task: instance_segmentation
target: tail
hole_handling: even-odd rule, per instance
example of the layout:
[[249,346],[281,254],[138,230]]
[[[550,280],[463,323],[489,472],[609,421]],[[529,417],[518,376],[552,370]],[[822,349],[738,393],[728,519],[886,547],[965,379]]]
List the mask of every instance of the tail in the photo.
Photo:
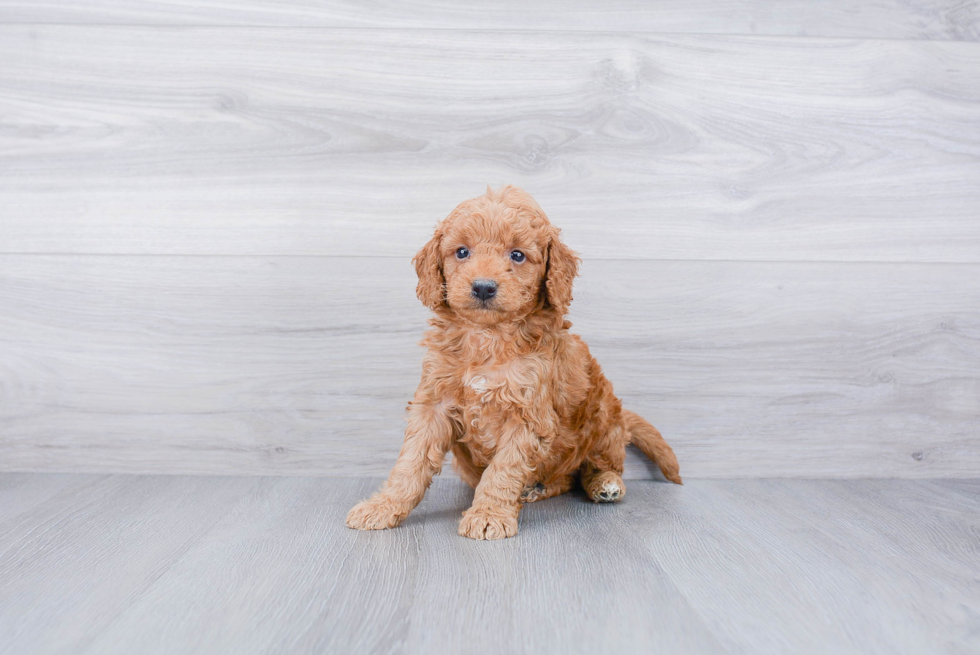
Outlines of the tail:
[[628,410],[623,410],[622,412],[631,443],[635,445],[656,464],[666,479],[677,484],[683,484],[679,471],[679,464],[673,451],[656,428],[640,416]]

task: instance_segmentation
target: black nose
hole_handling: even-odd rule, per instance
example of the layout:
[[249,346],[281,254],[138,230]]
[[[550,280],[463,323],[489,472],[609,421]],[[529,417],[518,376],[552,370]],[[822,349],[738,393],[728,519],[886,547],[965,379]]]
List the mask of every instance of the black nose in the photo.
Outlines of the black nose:
[[497,289],[497,285],[495,281],[486,279],[476,279],[472,285],[472,295],[482,301],[486,301],[495,296]]

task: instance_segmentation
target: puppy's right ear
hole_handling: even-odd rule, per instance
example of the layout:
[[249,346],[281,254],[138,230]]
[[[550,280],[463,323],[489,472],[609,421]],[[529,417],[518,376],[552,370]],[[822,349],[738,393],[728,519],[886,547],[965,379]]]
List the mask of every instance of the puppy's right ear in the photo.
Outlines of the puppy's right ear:
[[556,309],[560,315],[564,316],[568,311],[572,298],[573,279],[578,275],[578,268],[580,261],[576,254],[561,241],[558,235],[560,230],[554,228],[548,250],[547,270],[545,274],[544,285],[547,303]]
[[413,258],[413,262],[418,278],[417,295],[424,305],[433,310],[445,305],[445,280],[442,269],[440,250],[442,234],[441,229],[437,229],[433,237]]

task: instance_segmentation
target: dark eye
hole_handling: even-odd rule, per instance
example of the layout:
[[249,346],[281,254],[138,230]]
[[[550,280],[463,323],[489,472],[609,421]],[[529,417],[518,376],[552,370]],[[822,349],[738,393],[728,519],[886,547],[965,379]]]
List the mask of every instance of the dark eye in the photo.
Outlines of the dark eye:
[[469,257],[470,251],[465,247],[461,247],[456,250],[456,257],[461,260]]
[[525,261],[526,257],[522,251],[518,250],[515,250],[511,252],[510,258],[516,263],[521,263]]

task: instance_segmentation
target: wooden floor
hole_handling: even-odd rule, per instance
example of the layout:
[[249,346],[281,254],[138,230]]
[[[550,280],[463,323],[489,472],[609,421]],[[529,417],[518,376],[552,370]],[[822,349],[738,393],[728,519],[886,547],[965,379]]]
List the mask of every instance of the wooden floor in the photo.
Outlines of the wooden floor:
[[634,480],[623,503],[601,507],[573,494],[526,507],[518,537],[500,542],[471,542],[455,535],[456,520],[472,493],[456,480],[437,480],[422,506],[397,530],[368,533],[345,529],[342,520],[349,506],[372,490],[379,480],[299,477],[211,477],[8,474],[0,475],[0,653],[324,653],[328,652],[525,653],[977,653],[980,643],[980,480],[697,480],[682,486]]

